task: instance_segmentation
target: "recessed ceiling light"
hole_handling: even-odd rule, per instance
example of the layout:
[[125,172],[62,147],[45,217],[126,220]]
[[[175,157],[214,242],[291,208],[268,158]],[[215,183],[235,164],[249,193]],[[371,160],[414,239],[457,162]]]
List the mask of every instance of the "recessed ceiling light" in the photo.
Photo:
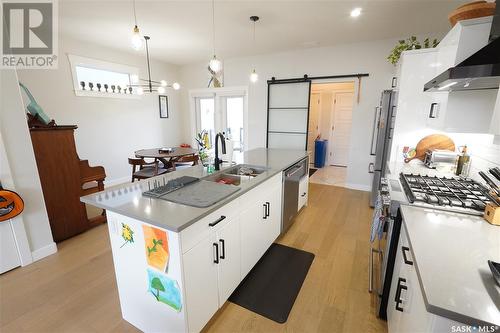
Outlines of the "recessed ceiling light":
[[358,7],[356,8],[355,8],[351,11],[350,16],[352,17],[356,17],[360,16],[362,9],[363,8]]

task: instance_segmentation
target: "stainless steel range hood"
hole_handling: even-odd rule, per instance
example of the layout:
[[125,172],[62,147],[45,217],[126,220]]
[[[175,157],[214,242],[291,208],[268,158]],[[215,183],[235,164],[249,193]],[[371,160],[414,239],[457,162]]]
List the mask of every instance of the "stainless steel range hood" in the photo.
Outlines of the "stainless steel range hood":
[[492,23],[489,41],[487,45],[462,62],[439,75],[424,85],[424,91],[452,91],[469,90],[498,89],[500,84],[500,5],[497,4],[494,17]]

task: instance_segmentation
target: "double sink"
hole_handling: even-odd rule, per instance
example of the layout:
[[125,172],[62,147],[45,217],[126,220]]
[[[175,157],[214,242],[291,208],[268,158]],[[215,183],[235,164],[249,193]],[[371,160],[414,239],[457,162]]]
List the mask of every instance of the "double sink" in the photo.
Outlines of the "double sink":
[[239,186],[250,181],[267,170],[267,168],[261,166],[257,166],[244,164],[239,164],[235,166],[205,177],[201,180],[209,181],[217,183],[230,185]]

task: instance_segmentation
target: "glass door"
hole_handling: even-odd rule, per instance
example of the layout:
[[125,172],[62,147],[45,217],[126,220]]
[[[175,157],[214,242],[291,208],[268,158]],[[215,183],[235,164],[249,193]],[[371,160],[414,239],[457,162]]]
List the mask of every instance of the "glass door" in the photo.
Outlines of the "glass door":
[[233,149],[231,150],[238,154],[247,149],[247,143],[248,137],[246,125],[247,121],[247,90],[243,87],[236,87],[232,88],[203,89],[189,92],[192,99],[192,108],[194,108],[192,123],[193,136],[203,131],[208,132],[208,149],[213,152],[215,144],[215,137],[218,132],[224,133],[225,138],[231,140]]
[[195,98],[196,104],[196,129],[197,133],[204,131],[208,132],[209,146],[206,148],[210,149],[214,142],[216,133],[215,110],[215,97],[201,97]]
[[311,84],[310,80],[292,80],[294,81],[272,82],[268,82],[268,111],[267,144],[268,148],[298,149],[307,150],[308,119],[310,103],[310,94]]
[[233,150],[238,151],[244,151],[244,144],[245,146],[244,137],[244,96],[231,96],[222,98],[223,102],[222,105],[223,108],[222,113],[222,124],[223,130],[226,134],[226,137],[230,139],[233,143]]

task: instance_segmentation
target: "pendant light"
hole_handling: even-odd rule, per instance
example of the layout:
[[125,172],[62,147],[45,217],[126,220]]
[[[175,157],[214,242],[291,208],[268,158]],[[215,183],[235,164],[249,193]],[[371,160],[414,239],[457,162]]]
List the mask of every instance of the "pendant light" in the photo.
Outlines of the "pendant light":
[[166,88],[172,88],[175,90],[180,90],[180,84],[176,82],[169,84],[166,80],[162,80],[158,81],[152,79],[149,50],[149,43],[151,39],[149,36],[142,36],[145,42],[146,50],[146,62],[147,66],[148,78],[146,79],[142,79],[135,75],[130,76],[131,83],[129,87],[131,93],[134,88],[137,95],[142,95],[145,93],[154,93],[163,94],[166,92]]
[[[251,16],[250,19],[253,23],[253,42],[254,48],[255,50],[256,40],[256,23],[259,19],[259,17],[257,16]],[[258,80],[258,75],[255,69],[256,68],[254,68],[251,73],[249,77],[249,78],[252,83],[256,83]]]
[[135,25],[133,29],[132,37],[131,38],[132,46],[135,50],[139,50],[142,48],[143,38],[140,33],[137,23],[136,8],[135,0],[133,0],[133,5],[134,21]]
[[213,72],[218,73],[222,70],[222,63],[216,56],[215,46],[216,42],[215,33],[215,0],[212,0],[212,17],[213,47],[213,57],[210,61],[209,63],[209,67]]

